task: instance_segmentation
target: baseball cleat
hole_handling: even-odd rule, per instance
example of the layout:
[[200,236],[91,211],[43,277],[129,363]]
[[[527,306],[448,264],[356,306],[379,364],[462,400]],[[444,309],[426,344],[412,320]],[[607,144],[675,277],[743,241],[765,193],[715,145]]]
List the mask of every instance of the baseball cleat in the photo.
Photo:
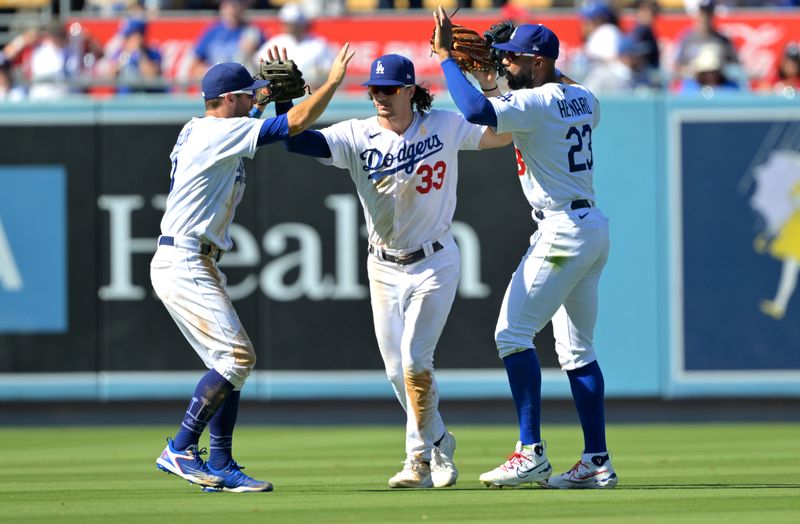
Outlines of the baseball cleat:
[[454,436],[451,432],[446,432],[438,447],[434,447],[432,454],[432,459],[430,464],[431,476],[434,488],[450,487],[455,484],[458,477],[458,472],[453,461],[454,452],[456,448],[456,441]]
[[242,492],[268,492],[273,490],[273,486],[270,482],[257,480],[240,471],[245,467],[239,466],[232,458],[225,467],[219,470],[215,470],[206,463],[206,469],[212,474],[222,478],[223,482],[219,485],[215,487],[202,487],[203,491],[210,492],[216,492],[220,491],[241,493]]
[[551,478],[543,486],[548,488],[561,489],[603,489],[614,488],[618,482],[617,476],[612,466],[608,452],[597,454],[583,454],[581,458],[569,471]]
[[390,488],[429,488],[433,487],[433,482],[431,476],[431,467],[429,462],[411,459],[407,459],[404,463],[404,468],[399,472],[389,479],[388,484]]
[[157,468],[168,473],[177,475],[194,484],[213,487],[222,484],[224,478],[207,472],[204,461],[199,457],[206,452],[205,448],[199,450],[196,445],[189,446],[186,450],[180,451],[174,449],[172,439],[168,438],[167,445],[161,455],[157,458],[156,462]]
[[482,474],[479,479],[485,486],[500,488],[507,486],[515,486],[527,483],[544,483],[552,473],[552,468],[546,455],[546,443],[543,441],[539,443],[523,446],[521,442],[517,442],[515,451],[506,462],[493,470]]

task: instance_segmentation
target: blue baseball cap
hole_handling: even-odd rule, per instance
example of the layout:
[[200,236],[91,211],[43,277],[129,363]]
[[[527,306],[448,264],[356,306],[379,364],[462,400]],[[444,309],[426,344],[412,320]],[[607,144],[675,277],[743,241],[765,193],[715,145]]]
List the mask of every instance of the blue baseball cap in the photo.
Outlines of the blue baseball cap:
[[596,19],[604,19],[611,20],[614,16],[613,12],[609,6],[603,3],[597,3],[595,4],[590,4],[582,10],[580,14],[584,18],[589,20]]
[[697,6],[700,11],[713,12],[716,7],[716,0],[700,0]]
[[129,18],[124,20],[121,26],[120,32],[123,36],[127,37],[131,35],[136,33],[145,34],[146,28],[146,22],[139,18]]
[[524,24],[515,28],[509,40],[503,43],[493,43],[492,47],[503,50],[512,52],[533,54],[557,60],[559,52],[559,41],[554,32],[541,24]]
[[407,58],[398,54],[388,54],[379,57],[372,62],[369,81],[360,84],[364,86],[377,85],[375,86],[410,85],[415,85],[415,75],[413,63]]
[[209,69],[202,80],[202,94],[205,100],[215,99],[224,94],[239,91],[253,91],[269,85],[270,80],[255,80],[243,65],[234,62],[216,63]]

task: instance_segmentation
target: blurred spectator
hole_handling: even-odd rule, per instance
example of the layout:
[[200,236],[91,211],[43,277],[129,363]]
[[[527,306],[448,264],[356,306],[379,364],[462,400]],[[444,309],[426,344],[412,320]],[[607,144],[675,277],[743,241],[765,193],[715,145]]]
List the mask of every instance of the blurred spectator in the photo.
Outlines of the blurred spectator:
[[695,74],[692,65],[698,56],[700,49],[709,44],[716,44],[722,53],[721,59],[724,65],[728,64],[736,66],[738,62],[736,51],[731,41],[725,36],[716,30],[714,26],[714,15],[717,4],[716,0],[698,0],[697,11],[693,14],[695,22],[693,28],[689,30],[680,38],[675,63],[675,71],[680,77],[690,78]]
[[325,82],[334,57],[328,43],[325,39],[310,32],[311,21],[301,5],[296,3],[287,3],[280,9],[278,17],[283,26],[283,32],[269,39],[256,53],[254,62],[259,64],[259,59],[267,60],[267,50],[275,46],[279,48],[286,48],[289,59],[294,60],[308,85],[315,88]]
[[582,83],[591,91],[596,94],[620,92],[628,92],[647,93],[663,88],[664,83],[660,70],[651,67],[648,61],[648,52],[650,48],[646,43],[635,41],[631,36],[626,36],[621,40],[617,58],[599,67],[594,67],[587,76]]
[[515,4],[509,3],[505,3],[500,10],[500,13],[502,20],[510,21],[516,26],[532,22],[532,18],[531,15],[525,7]]
[[105,16],[113,16],[122,14],[129,10],[129,9],[137,7],[138,0],[85,0],[85,10],[95,13],[101,14]]
[[25,95],[24,89],[20,86],[16,85],[11,66],[11,63],[6,60],[4,54],[0,52],[0,102],[7,101],[15,101],[24,99]]
[[219,19],[200,36],[195,48],[195,62],[192,67],[193,75],[197,77],[202,77],[211,65],[220,62],[231,62],[248,63],[265,41],[263,33],[258,27],[247,22],[245,16],[248,5],[248,0],[222,0],[219,9]]
[[346,0],[302,0],[302,4],[304,7],[305,14],[311,19],[324,15],[330,17],[334,17],[344,15],[347,9],[346,4]]
[[581,24],[581,30],[584,41],[582,49],[571,57],[564,57],[569,63],[568,69],[575,78],[580,78],[584,81],[590,77],[605,77],[607,72],[595,72],[595,69],[604,68],[608,65],[617,61],[620,42],[623,34],[619,27],[617,14],[606,3],[591,3],[580,12]]
[[778,80],[777,84],[782,88],[788,86],[795,88],[800,88],[800,43],[796,42],[790,42],[786,47],[778,69]]
[[636,8],[636,24],[629,34],[633,44],[643,45],[646,50],[645,58],[648,66],[657,70],[660,69],[660,56],[659,47],[656,36],[653,29],[653,25],[659,10],[659,6],[657,0],[636,0],[634,4]]
[[[3,61],[19,66],[28,85],[27,96],[33,99],[44,100],[50,99],[55,100],[71,91],[69,82],[82,71],[84,60],[84,43],[82,39],[76,39],[77,45],[71,45],[65,27],[56,21],[42,29],[30,29],[16,37],[3,48]],[[79,29],[76,34],[80,34]]]
[[590,63],[596,63],[611,62],[617,58],[622,33],[619,27],[619,19],[617,13],[608,5],[604,3],[598,3],[587,6],[581,13],[582,23],[582,31],[585,37],[583,52]]
[[39,33],[37,29],[29,29],[10,40],[0,51],[0,63],[5,63],[12,64],[20,62],[22,57],[26,50],[28,50],[38,41]]
[[105,74],[116,78],[118,84],[117,93],[143,92],[161,92],[165,90],[160,80],[162,58],[159,51],[147,45],[146,40],[146,21],[140,18],[128,18],[121,23],[119,31],[109,43],[106,51]]
[[758,86],[763,90],[774,91],[774,93],[794,96],[800,88],[800,42],[789,42],[785,47],[782,56],[779,58],[776,78],[771,82],[767,81]]
[[690,66],[693,76],[682,81],[679,92],[686,95],[701,94],[709,98],[719,91],[735,91],[740,89],[739,85],[728,77],[725,72],[725,49],[717,43],[706,43],[699,48]]

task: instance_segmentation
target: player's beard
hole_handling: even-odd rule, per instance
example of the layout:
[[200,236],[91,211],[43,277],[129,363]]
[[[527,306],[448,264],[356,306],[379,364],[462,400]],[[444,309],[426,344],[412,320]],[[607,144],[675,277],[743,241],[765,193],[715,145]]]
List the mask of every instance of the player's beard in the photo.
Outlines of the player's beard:
[[514,74],[510,72],[506,73],[507,82],[510,89],[515,90],[531,87],[533,84],[533,78],[529,70],[525,69],[520,69],[518,73]]

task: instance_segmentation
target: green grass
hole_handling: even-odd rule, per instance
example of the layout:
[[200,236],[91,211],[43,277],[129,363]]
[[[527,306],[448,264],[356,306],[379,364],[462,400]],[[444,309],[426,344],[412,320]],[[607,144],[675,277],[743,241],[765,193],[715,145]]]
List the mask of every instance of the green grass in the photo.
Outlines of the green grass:
[[[388,490],[386,480],[401,467],[404,431],[399,427],[283,427],[241,426],[235,434],[236,457],[254,477],[268,479],[276,485],[273,493],[248,494],[204,493],[183,480],[157,471],[153,462],[174,427],[18,428],[0,429],[0,449],[4,450],[0,470],[0,522],[83,523],[141,523],[340,522],[520,522],[707,523],[800,522],[800,476],[796,475],[800,451],[800,426],[795,424],[713,424],[704,425],[617,425],[609,427],[608,436],[620,484],[615,490],[558,491],[530,488],[487,490],[477,482],[479,473],[497,466],[514,447],[515,428],[503,426],[458,426],[451,428],[458,437],[457,464],[461,472],[457,487],[438,490]],[[544,427],[551,461],[558,472],[568,469],[577,459],[581,444],[578,427]]]

